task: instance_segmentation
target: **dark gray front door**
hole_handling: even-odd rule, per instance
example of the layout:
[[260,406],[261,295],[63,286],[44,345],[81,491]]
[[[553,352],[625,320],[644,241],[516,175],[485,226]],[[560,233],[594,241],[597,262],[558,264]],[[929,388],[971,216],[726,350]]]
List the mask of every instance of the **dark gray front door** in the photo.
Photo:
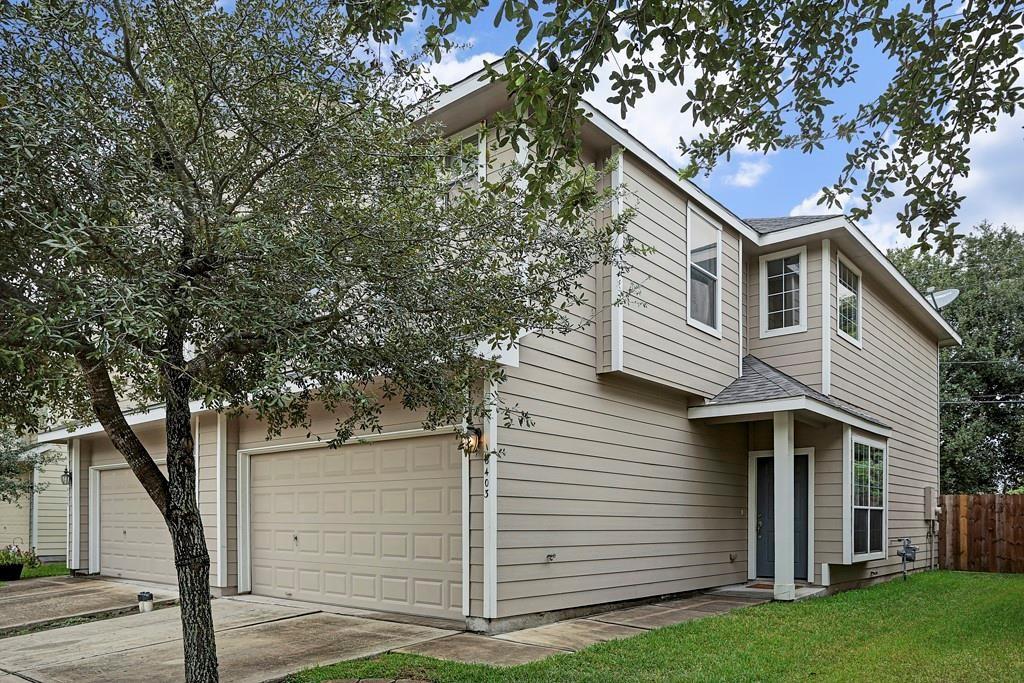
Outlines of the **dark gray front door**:
[[[764,457],[756,460],[756,557],[757,576],[765,578],[775,577],[774,547],[775,539],[774,514],[774,458]],[[808,456],[804,454],[796,454],[794,464],[794,537],[794,577],[805,581],[808,577],[807,555],[808,531]]]

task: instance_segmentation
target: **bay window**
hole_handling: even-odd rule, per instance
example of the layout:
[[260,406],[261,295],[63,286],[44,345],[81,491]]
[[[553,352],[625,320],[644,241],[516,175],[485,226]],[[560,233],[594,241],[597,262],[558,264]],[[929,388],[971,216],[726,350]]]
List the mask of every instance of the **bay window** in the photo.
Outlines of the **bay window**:
[[884,558],[886,550],[886,465],[887,449],[885,443],[853,436],[851,449],[852,457],[852,547],[853,561]]

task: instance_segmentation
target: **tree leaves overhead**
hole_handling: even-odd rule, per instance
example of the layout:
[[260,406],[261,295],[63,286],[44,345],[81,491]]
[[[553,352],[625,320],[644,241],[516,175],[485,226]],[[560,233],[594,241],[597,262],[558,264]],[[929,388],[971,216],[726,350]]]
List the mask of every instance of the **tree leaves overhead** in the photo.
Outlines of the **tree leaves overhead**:
[[380,56],[356,36],[333,2],[239,2],[231,12],[204,2],[5,3],[0,16],[0,95],[6,102],[0,121],[0,413],[11,428],[34,429],[44,405],[69,418],[93,421],[96,396],[82,379],[86,366],[110,373],[117,394],[133,406],[164,402],[169,378],[186,374],[194,397],[214,406],[251,407],[275,430],[304,421],[314,398],[339,413],[338,437],[378,424],[380,401],[396,396],[432,424],[459,423],[470,409],[469,394],[496,370],[473,356],[478,344],[506,344],[523,330],[563,331],[583,322],[574,311],[586,295],[579,281],[595,264],[617,258],[610,245],[622,222],[596,225],[592,213],[611,197],[595,189],[601,169],[582,168],[529,200],[522,186],[494,173],[487,183],[452,184],[452,159],[466,159],[476,169],[477,147],[448,139],[418,103],[435,92],[416,57]]
[[943,493],[971,493],[998,492],[1024,485],[1024,272],[1024,234],[1005,226],[997,229],[985,224],[961,241],[955,258],[919,254],[910,249],[891,251],[891,259],[919,290],[959,288],[962,294],[942,312],[963,338],[963,347],[943,350],[941,357],[941,473]]
[[[952,250],[957,212],[964,198],[953,182],[970,171],[970,144],[976,136],[1017,113],[1024,97],[1020,74],[1024,3],[1017,0],[887,2],[878,0],[761,0],[750,2],[733,0],[606,2],[503,0],[485,7],[479,0],[409,0],[385,5],[352,3],[345,6],[359,28],[372,27],[378,35],[395,37],[404,26],[390,19],[419,9],[432,24],[427,39],[439,59],[455,28],[484,12],[493,12],[495,25],[511,23],[524,50],[507,53],[504,73],[495,72],[525,104],[516,110],[523,125],[544,124],[541,156],[578,151],[573,138],[581,116],[579,97],[596,89],[599,71],[607,71],[613,93],[609,100],[626,112],[644,95],[668,84],[685,86],[686,96],[668,116],[687,116],[699,132],[679,142],[691,163],[683,175],[707,171],[739,146],[765,153],[784,148],[812,152],[832,143],[846,149],[846,162],[832,185],[822,188],[826,209],[844,201],[854,219],[865,217],[880,201],[902,194],[906,203],[899,216],[902,233],[917,236],[922,246]],[[857,59],[868,52],[883,56],[892,67],[891,76],[864,73]],[[858,82],[863,100],[842,109],[833,103],[838,91]],[[554,60],[561,68],[544,68]]]

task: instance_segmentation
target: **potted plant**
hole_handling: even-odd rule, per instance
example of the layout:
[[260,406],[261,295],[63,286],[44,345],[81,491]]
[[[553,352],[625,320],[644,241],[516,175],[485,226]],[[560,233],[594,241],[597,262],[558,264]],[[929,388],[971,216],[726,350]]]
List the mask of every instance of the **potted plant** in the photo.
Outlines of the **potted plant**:
[[13,544],[1,549],[0,550],[0,581],[10,581],[20,579],[22,571],[25,566],[32,568],[39,566],[40,561],[34,550],[30,549],[25,550],[21,550],[19,546]]

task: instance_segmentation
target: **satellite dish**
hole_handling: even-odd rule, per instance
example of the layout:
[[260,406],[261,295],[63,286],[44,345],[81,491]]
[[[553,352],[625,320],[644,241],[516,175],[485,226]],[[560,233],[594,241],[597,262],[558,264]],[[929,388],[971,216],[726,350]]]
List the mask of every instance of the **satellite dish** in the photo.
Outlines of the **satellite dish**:
[[955,288],[951,288],[935,292],[932,288],[927,294],[927,296],[933,307],[939,310],[951,304],[960,294],[960,290]]

